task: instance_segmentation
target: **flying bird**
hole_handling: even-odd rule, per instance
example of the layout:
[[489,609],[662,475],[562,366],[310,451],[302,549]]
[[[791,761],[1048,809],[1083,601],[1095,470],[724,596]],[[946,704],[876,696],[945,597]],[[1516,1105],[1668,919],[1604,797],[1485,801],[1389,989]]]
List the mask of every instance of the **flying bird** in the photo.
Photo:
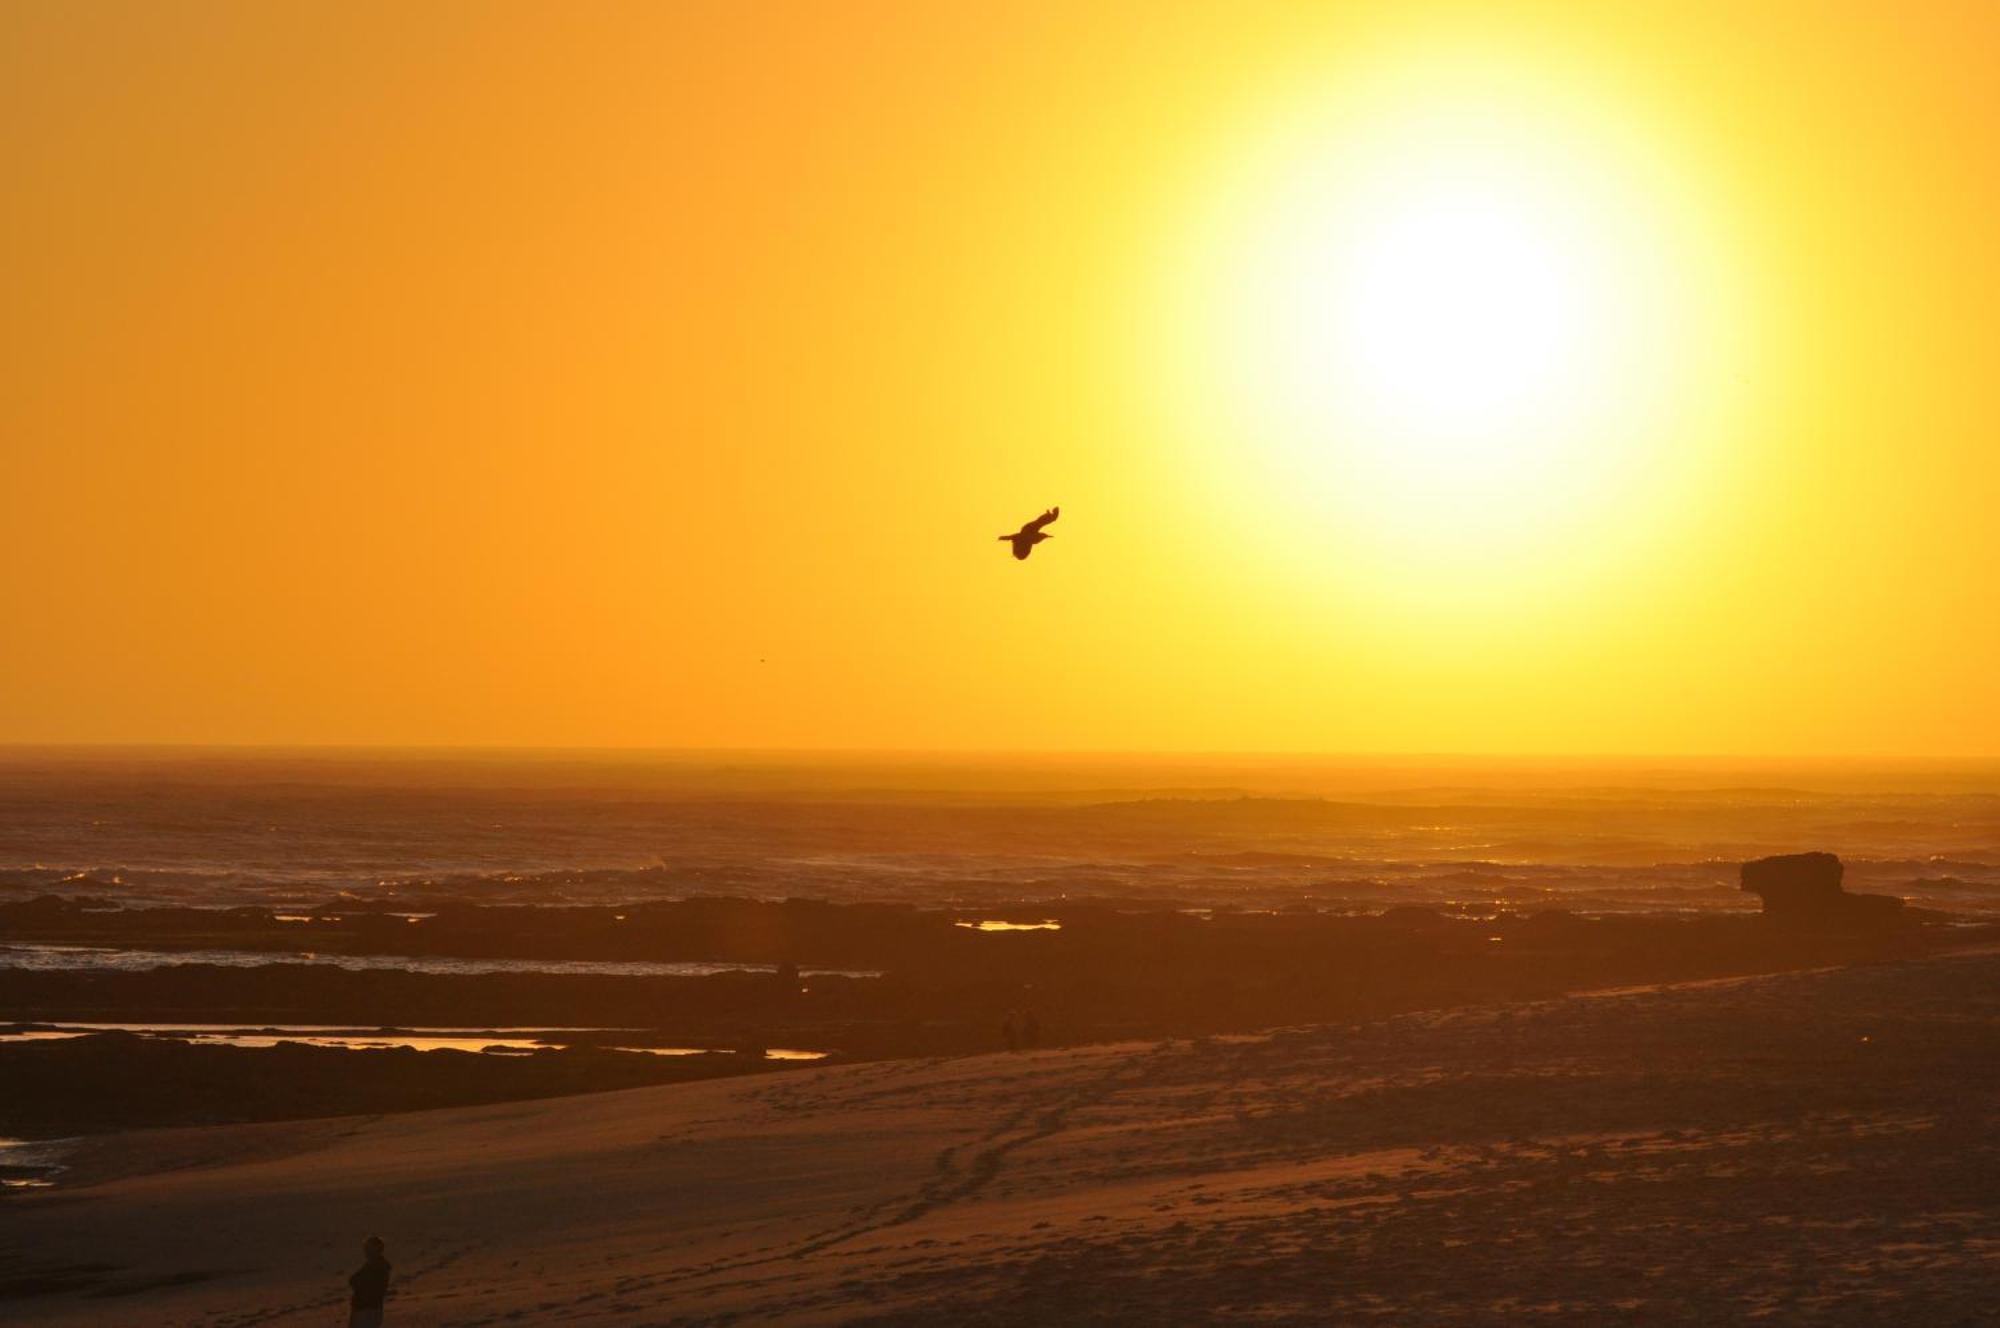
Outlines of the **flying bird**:
[[997,537],[1003,541],[1010,542],[1014,559],[1025,560],[1035,545],[1052,537],[1044,533],[1044,528],[1060,516],[1060,507],[1051,507],[1040,516],[1026,523],[1015,533]]

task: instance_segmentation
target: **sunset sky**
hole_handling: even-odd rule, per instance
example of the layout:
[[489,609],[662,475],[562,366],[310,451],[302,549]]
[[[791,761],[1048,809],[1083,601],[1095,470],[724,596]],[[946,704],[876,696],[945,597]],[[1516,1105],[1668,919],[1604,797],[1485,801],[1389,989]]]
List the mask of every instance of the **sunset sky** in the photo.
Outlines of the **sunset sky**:
[[[4,354],[0,354],[0,741],[1524,753],[2000,755],[2000,6],[1985,3],[781,4],[193,4],[18,0],[0,10]],[[1025,564],[994,539],[1052,503],[1064,514]]]

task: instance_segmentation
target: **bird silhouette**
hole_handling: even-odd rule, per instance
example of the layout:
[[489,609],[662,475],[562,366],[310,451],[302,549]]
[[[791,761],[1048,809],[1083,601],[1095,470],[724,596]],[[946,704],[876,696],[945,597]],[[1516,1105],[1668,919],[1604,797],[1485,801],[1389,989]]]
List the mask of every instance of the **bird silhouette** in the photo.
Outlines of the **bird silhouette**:
[[1025,560],[1035,545],[1051,537],[1044,533],[1044,528],[1060,516],[1060,507],[1051,507],[1040,516],[1022,525],[1018,531],[1010,535],[998,536],[1000,540],[1010,542],[1014,559]]

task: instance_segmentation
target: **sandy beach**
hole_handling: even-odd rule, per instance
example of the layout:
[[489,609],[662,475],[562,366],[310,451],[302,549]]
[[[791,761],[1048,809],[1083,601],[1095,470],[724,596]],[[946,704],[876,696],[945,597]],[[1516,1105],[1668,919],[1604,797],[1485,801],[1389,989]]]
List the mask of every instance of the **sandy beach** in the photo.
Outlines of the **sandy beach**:
[[1225,1038],[870,1064],[469,1109],[104,1136],[76,1145],[59,1186],[0,1199],[0,1307],[10,1323],[251,1325],[332,1323],[360,1235],[380,1230],[397,1265],[391,1324],[981,1323],[1384,1322],[1989,1322],[2000,1277],[1999,957],[1987,954],[1614,992]]

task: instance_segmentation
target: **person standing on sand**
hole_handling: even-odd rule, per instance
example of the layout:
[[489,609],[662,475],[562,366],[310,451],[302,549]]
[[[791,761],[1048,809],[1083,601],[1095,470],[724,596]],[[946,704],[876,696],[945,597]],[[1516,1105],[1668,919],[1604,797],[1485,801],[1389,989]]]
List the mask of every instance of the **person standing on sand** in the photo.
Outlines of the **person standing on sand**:
[[384,1254],[385,1245],[381,1237],[371,1234],[363,1243],[364,1264],[348,1278],[351,1291],[349,1328],[380,1328],[383,1323],[384,1306],[391,1267]]

